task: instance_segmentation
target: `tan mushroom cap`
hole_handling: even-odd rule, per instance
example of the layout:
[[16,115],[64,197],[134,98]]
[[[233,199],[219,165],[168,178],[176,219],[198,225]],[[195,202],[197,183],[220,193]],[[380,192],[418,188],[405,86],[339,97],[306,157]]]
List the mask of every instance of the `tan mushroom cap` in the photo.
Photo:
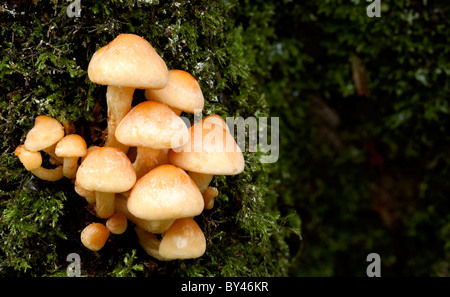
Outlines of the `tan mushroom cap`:
[[202,195],[197,187],[184,170],[172,165],[169,164],[165,165],[161,165],[153,169],[137,181],[130,194],[127,202],[127,206],[130,213],[139,218],[149,220],[159,220],[174,219],[195,216],[201,213],[204,207],[204,203]]
[[79,185],[85,189],[91,191],[97,191],[109,193],[117,193],[127,191],[135,184],[136,178],[136,173],[130,161],[125,154],[120,149],[109,147],[101,147],[92,151],[83,161],[78,169],[76,176],[76,180]]
[[202,231],[196,222],[191,218],[177,219],[166,232],[159,246],[159,254],[163,257],[169,259],[186,259],[197,258],[203,255],[206,249],[206,240]]
[[224,128],[219,125],[213,124],[204,124],[200,122],[190,127],[190,138],[188,142],[179,148],[169,150],[168,155],[170,163],[186,170],[200,173],[218,175],[235,175],[241,173],[244,169],[245,161],[241,150],[230,133],[227,132]]
[[85,227],[81,233],[81,240],[84,246],[93,251],[97,251],[104,247],[105,243],[106,243],[110,233],[109,229],[104,225],[100,223],[92,223]]
[[53,145],[57,142],[64,137],[64,127],[56,120],[48,116],[38,116],[35,120],[35,125],[27,134],[24,144],[27,149],[31,151],[39,151],[47,148]]
[[128,224],[128,222],[127,217],[122,213],[118,212],[109,217],[106,222],[106,226],[109,230],[111,233],[119,235],[125,232],[127,228]]
[[221,116],[214,114],[212,114],[202,119],[202,123],[206,123],[215,124],[222,127],[223,128],[228,132],[229,132],[229,128],[225,121]]
[[132,34],[120,34],[111,42],[94,53],[90,61],[88,68],[88,75],[91,81],[98,84],[129,87],[136,88],[162,88],[166,86],[168,82],[168,70],[165,63],[148,41],[138,35]]
[[184,121],[171,110],[167,105],[158,102],[146,101],[135,106],[125,117],[119,124],[116,130],[115,135],[118,141],[129,146],[139,146],[148,147],[156,149],[162,149],[180,146],[187,142],[189,136],[188,129]]
[[88,147],[86,152],[85,157],[84,155],[81,159],[81,162],[83,162],[86,157],[93,151],[101,147],[99,146],[94,145],[89,147]]
[[179,109],[188,113],[194,113],[195,110],[202,110],[204,106],[204,98],[198,82],[192,75],[185,71],[181,70],[169,70],[169,78],[167,86],[162,89],[154,90],[156,89],[147,89],[145,92],[145,97],[149,100],[158,101],[174,108]]
[[57,144],[55,150],[56,155],[60,157],[82,157],[86,155],[87,151],[87,146],[85,141],[80,135],[74,134],[70,134],[62,138]]
[[39,168],[42,164],[42,157],[40,152],[36,152],[32,151],[26,149],[24,145],[20,145],[15,149],[15,154],[19,159],[26,169],[29,171]]

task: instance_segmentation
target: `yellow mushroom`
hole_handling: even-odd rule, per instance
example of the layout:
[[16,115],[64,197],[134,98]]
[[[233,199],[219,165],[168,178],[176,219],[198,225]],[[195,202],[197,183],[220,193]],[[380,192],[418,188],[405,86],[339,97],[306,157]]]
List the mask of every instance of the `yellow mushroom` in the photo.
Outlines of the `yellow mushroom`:
[[119,34],[114,40],[94,53],[90,61],[88,68],[88,76],[92,82],[103,85],[108,85],[106,94],[108,113],[107,129],[108,133],[105,145],[119,148],[126,152],[129,148],[115,139],[115,131],[118,124],[130,110],[133,98],[134,90],[151,88],[157,89],[164,88],[168,82],[168,70],[166,64],[151,45],[143,38],[134,34]]

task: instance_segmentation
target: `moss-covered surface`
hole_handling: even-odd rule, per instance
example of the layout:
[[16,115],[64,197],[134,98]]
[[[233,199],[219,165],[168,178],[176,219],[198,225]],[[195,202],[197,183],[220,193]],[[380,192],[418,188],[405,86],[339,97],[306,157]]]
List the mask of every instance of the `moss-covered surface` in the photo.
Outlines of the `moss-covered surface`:
[[[172,1],[168,3],[155,1],[113,1],[103,4],[97,1],[82,1],[81,18],[69,18],[65,12],[69,2],[61,1],[11,1],[2,5],[1,16],[2,59],[0,69],[1,88],[2,144],[0,180],[1,184],[0,259],[0,275],[64,275],[67,267],[66,256],[73,252],[80,254],[83,275],[98,276],[160,275],[215,276],[287,276],[290,256],[285,237],[298,235],[298,229],[292,227],[276,208],[276,195],[270,187],[268,167],[260,163],[260,153],[245,153],[246,164],[245,171],[237,176],[223,177],[217,176],[213,181],[220,194],[213,210],[206,211],[196,219],[207,237],[207,253],[198,260],[161,262],[151,259],[139,246],[132,227],[124,235],[112,237],[99,253],[90,252],[80,244],[80,232],[89,222],[100,221],[87,210],[85,201],[74,192],[72,184],[66,179],[53,183],[39,180],[23,169],[20,163],[13,153],[16,146],[23,142],[37,115],[48,115],[66,123],[74,123],[77,132],[83,135],[89,145],[103,143],[102,132],[106,124],[105,87],[90,83],[86,71],[90,57],[101,46],[105,45],[120,33],[135,33],[147,39],[165,60],[169,69],[184,69],[198,79],[206,99],[204,116],[214,113],[226,117],[267,116],[269,111],[262,92],[258,87],[259,66],[257,60],[258,48],[264,47],[265,36],[261,35],[255,40],[250,28],[246,30],[237,16],[247,19],[247,13],[235,1]],[[143,100],[143,91],[136,91],[135,103]]]
[[[73,251],[80,254],[83,274],[93,276],[140,276],[147,275],[298,276],[365,275],[368,253],[380,253],[383,275],[407,275],[412,276],[449,275],[450,213],[448,176],[450,169],[449,147],[450,41],[450,7],[442,1],[424,0],[381,1],[381,18],[369,18],[366,13],[368,2],[361,0],[287,1],[110,1],[106,4],[83,0],[80,19],[66,16],[67,1],[9,1],[0,6],[1,43],[0,82],[1,135],[0,184],[0,275],[65,275],[66,256]],[[213,183],[221,192],[215,208],[195,218],[207,236],[207,253],[198,260],[163,262],[154,261],[141,250],[131,229],[122,236],[113,236],[98,254],[86,250],[79,241],[79,234],[86,224],[97,219],[87,211],[85,202],[77,196],[69,180],[53,183],[40,181],[25,171],[13,153],[16,146],[22,142],[37,115],[46,114],[65,122],[72,122],[90,144],[101,144],[105,120],[105,87],[91,84],[85,72],[94,51],[122,32],[139,34],[149,40],[171,69],[178,68],[192,73],[199,81],[206,99],[205,115],[215,113],[224,116],[280,116],[280,158],[275,164],[260,164],[259,153],[245,153],[246,168],[243,174],[231,177],[215,177]],[[142,99],[142,92],[137,91],[136,102]]]
[[444,1],[381,1],[381,18],[369,18],[366,13],[367,0],[281,2],[275,6],[279,17],[269,26],[274,27],[277,38],[274,43],[271,78],[265,92],[273,114],[280,114],[282,130],[277,191],[283,193],[280,198],[299,212],[302,222],[302,244],[295,275],[309,275],[328,276],[335,275],[366,276],[367,254],[374,252],[381,256],[381,276],[449,276],[449,260],[450,186],[448,182],[450,166],[449,152],[450,144],[449,133],[450,55],[450,6]]

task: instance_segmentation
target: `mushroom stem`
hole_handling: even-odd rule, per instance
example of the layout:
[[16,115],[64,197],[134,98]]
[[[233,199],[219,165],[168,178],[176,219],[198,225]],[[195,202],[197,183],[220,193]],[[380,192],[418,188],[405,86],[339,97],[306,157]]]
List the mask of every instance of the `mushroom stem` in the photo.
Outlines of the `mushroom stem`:
[[68,121],[64,121],[60,123],[63,125],[64,129],[66,135],[73,134],[77,133],[76,132],[76,128],[73,122]]
[[40,167],[30,170],[30,172],[40,179],[50,181],[56,181],[61,179],[64,177],[63,170],[63,166],[61,165],[53,169],[49,169],[41,167]]
[[190,171],[189,170],[188,174],[197,186],[202,194],[208,187],[214,176],[215,175],[209,174],[198,173]]
[[144,230],[152,233],[159,234],[163,233],[171,226],[175,219],[159,220],[147,220],[141,219],[136,217],[130,213],[127,207],[127,198],[121,195],[117,195],[115,203],[115,210],[117,213],[121,213],[125,215],[130,221],[138,226]]
[[126,153],[129,147],[117,141],[115,137],[115,131],[117,126],[120,122],[126,115],[131,109],[132,101],[135,88],[123,87],[109,85],[107,88],[106,99],[107,99],[108,117],[107,139],[104,146],[113,147],[119,148]]
[[115,206],[115,194],[113,193],[104,192],[96,191],[95,194],[96,199],[96,203],[95,208],[97,217],[102,218],[108,218],[112,215],[114,214]]
[[158,157],[158,165],[170,164],[169,160],[168,159],[168,149],[162,149]]
[[161,256],[159,252],[159,248],[161,241],[153,234],[137,226],[135,228],[136,233],[138,237],[138,242],[140,246],[144,249],[147,254],[161,261],[167,261],[171,260],[171,259]]
[[63,164],[64,160],[62,157],[58,157],[55,152],[55,150],[57,143],[55,143],[55,144],[51,146],[44,149],[42,150],[45,152],[50,155],[53,159],[57,161],[58,163],[57,165]]
[[76,176],[76,172],[78,168],[78,158],[80,157],[66,157],[64,158],[63,167],[63,172],[64,176],[70,179],[75,178]]
[[136,158],[133,164],[134,169],[135,167],[136,175],[137,179],[138,179],[143,176],[158,165],[158,160],[160,153],[161,149],[154,149],[152,148],[139,146],[138,148],[137,146],[137,153]]

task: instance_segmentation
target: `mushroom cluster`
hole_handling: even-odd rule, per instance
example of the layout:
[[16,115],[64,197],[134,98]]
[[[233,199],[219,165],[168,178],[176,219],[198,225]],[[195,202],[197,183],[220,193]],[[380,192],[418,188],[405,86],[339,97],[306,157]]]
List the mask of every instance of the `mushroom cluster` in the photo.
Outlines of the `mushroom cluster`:
[[[218,189],[209,185],[215,175],[235,175],[243,172],[245,163],[242,152],[230,133],[224,120],[219,115],[210,115],[190,126],[180,117],[181,113],[200,113],[204,106],[204,98],[197,80],[188,72],[181,70],[168,70],[164,61],[144,38],[133,34],[120,34],[114,40],[94,53],[88,67],[88,76],[94,83],[107,85],[107,138],[104,146],[87,146],[85,140],[78,134],[65,134],[63,125],[51,117],[41,115],[35,119],[35,125],[28,133],[24,144],[18,146],[15,153],[26,168],[39,178],[49,181],[56,181],[65,177],[73,181],[75,192],[84,198],[100,222],[92,222],[81,231],[81,241],[85,247],[93,251],[99,251],[106,244],[111,233],[118,235],[124,233],[129,224],[133,225],[140,244],[147,254],[161,261],[202,257],[206,249],[206,239],[194,217],[214,207],[214,200],[218,193]],[[145,89],[145,100],[132,107],[134,89]],[[49,160],[55,167],[50,169],[42,167],[41,150],[50,155]]]

